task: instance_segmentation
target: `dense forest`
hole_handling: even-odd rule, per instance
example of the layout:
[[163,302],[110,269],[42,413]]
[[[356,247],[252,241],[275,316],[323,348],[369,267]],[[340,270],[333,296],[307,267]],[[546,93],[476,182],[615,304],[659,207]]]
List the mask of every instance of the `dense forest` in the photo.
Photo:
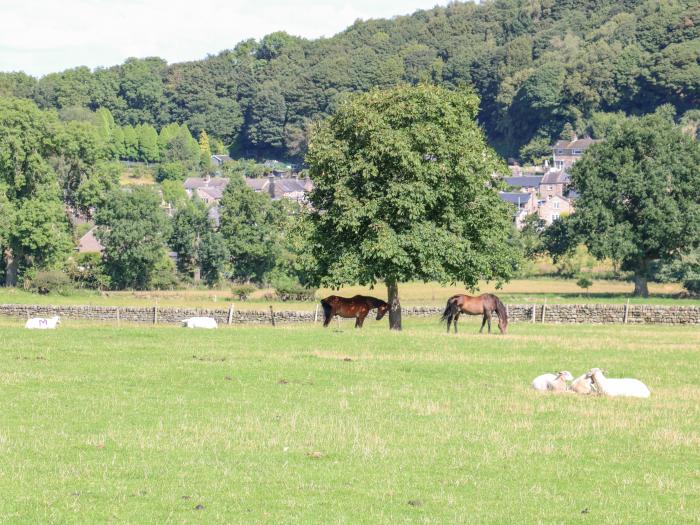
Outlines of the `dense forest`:
[[236,155],[302,159],[310,124],[330,114],[344,93],[405,83],[429,82],[451,87],[471,85],[481,98],[480,120],[492,145],[504,156],[532,160],[564,131],[596,134],[609,113],[644,114],[663,104],[673,104],[679,117],[696,119],[700,100],[700,5],[694,0],[501,0],[476,3],[457,3],[387,20],[359,21],[333,38],[308,40],[276,32],[258,41],[250,40],[203,60],[169,65],[160,58],[128,59],[124,64],[92,71],[83,66],[35,79],[22,73],[0,73],[0,95],[31,99],[42,109],[56,108],[66,121],[78,111],[108,109],[117,125],[148,130],[149,141],[155,140],[154,131],[173,123],[187,126],[183,141],[207,131],[213,143],[223,143]]

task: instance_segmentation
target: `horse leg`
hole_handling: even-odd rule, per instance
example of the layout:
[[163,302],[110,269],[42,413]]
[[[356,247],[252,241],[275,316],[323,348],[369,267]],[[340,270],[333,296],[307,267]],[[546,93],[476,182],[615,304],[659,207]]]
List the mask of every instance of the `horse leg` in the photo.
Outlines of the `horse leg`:
[[364,309],[359,311],[357,315],[356,320],[355,328],[362,328],[363,324],[364,321],[369,312],[369,310],[364,310]]
[[486,313],[484,313],[482,321],[482,324],[479,333],[483,333],[483,330],[486,323],[487,319]]
[[452,324],[452,315],[449,315],[447,318],[447,331],[448,335],[450,331],[451,322]]
[[488,332],[490,335],[491,331],[491,316],[492,318],[491,312],[488,312],[484,315],[486,315],[488,324]]
[[457,334],[457,322],[459,317],[459,313],[458,312],[455,316],[454,321],[454,333]]

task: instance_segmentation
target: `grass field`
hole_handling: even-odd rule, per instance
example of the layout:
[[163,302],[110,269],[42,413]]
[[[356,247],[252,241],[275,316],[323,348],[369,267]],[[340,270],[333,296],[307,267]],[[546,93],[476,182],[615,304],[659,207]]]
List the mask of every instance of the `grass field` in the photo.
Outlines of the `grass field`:
[[[248,301],[235,300],[230,289],[197,289],[165,291],[131,292],[110,292],[103,294],[90,291],[78,291],[66,296],[52,294],[43,296],[18,289],[0,287],[0,303],[135,306],[151,307],[156,304],[163,307],[227,308],[232,301],[237,309],[266,309],[271,304],[278,310],[314,310],[317,302],[282,302],[267,298],[275,295],[273,290],[257,290]],[[529,280],[515,280],[506,284],[499,290],[492,284],[481,283],[478,293],[492,292],[498,294],[504,302],[512,304],[525,303],[542,303],[545,299],[549,303],[623,303],[630,299],[632,304],[700,305],[700,299],[678,299],[682,289],[679,284],[650,284],[651,298],[628,298],[633,286],[627,282],[604,280],[596,280],[587,295],[577,286],[575,280],[555,279],[533,279]],[[407,283],[400,286],[401,303],[405,306],[443,306],[447,298],[456,293],[465,293],[464,288],[457,286],[442,286],[437,283]],[[338,291],[323,288],[316,292],[317,299],[332,294],[346,295],[365,294],[386,298],[386,288],[380,284],[373,290],[361,286],[346,287]]]
[[[407,318],[403,333],[388,333],[385,322],[373,322],[356,332],[348,321],[331,330],[307,325],[288,328],[240,327],[198,332],[166,327],[112,327],[67,321],[58,331],[27,332],[18,321],[0,320],[0,492],[0,522],[5,523],[486,523],[568,523],[620,524],[699,523],[700,509],[700,333],[696,327],[511,325],[508,336],[476,336],[477,321],[465,322],[460,336],[445,335],[435,319]],[[538,394],[528,387],[533,376],[564,367],[576,375],[593,366],[606,368],[612,376],[634,376],[649,384],[653,395],[647,400]]]

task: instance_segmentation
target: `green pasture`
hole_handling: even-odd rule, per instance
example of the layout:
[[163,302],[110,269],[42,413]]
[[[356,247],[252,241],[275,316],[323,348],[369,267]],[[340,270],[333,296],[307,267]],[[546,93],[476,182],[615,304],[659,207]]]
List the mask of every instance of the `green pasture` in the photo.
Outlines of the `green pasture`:
[[[438,523],[606,523],[698,523],[700,517],[700,331],[697,327],[635,326],[570,326],[511,324],[509,336],[477,335],[476,319],[462,323],[461,335],[446,335],[436,319],[406,318],[403,333],[390,333],[385,322],[370,322],[359,332],[347,321],[324,330],[318,326],[222,328],[212,332],[170,327],[121,327],[66,321],[58,331],[26,331],[19,320],[0,320],[0,523]],[[653,392],[648,400],[537,393],[528,384],[539,373],[565,368],[577,375],[594,365],[608,370],[610,376],[633,376],[645,381]]]

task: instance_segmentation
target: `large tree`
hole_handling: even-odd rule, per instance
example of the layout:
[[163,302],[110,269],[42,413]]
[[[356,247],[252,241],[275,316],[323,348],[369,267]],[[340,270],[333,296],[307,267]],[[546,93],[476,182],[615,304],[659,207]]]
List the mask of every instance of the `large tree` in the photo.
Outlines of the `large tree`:
[[576,202],[576,214],[572,217],[573,229],[594,256],[611,258],[621,264],[621,269],[634,273],[635,295],[648,296],[647,284],[655,261],[668,261],[681,252],[698,246],[700,240],[700,144],[660,113],[639,118],[628,119],[618,128],[613,130],[604,141],[591,147],[572,169],[572,184],[581,196]]
[[42,112],[31,101],[0,98],[0,214],[3,218],[0,222],[0,251],[4,260],[6,285],[15,286],[24,269],[32,267],[42,268],[60,263],[72,247],[70,228],[60,194],[57,176],[49,161],[57,156],[61,148],[61,126],[54,113]]
[[160,206],[161,200],[156,191],[149,187],[136,187],[129,191],[115,190],[96,214],[97,236],[104,247],[103,257],[106,271],[110,276],[113,284],[118,288],[126,288],[143,289],[148,288],[158,266],[162,261],[165,254],[166,241],[170,232],[170,225],[164,212]]
[[416,87],[402,86],[384,91],[375,90],[349,99],[340,105],[336,114],[321,125],[311,140],[306,158],[315,187],[309,198],[314,209],[309,215],[311,257],[307,257],[311,282],[337,288],[346,284],[374,285],[383,280],[388,290],[391,329],[401,329],[401,313],[398,288],[399,283],[412,280],[451,282],[460,281],[471,289],[482,279],[508,280],[518,260],[517,251],[507,242],[512,229],[512,212],[494,190],[493,175],[502,167],[494,152],[486,144],[484,135],[476,121],[479,100],[476,95],[460,91],[450,91],[435,86],[421,85]]
[[283,208],[263,193],[256,193],[246,185],[242,176],[233,174],[220,202],[220,232],[225,241],[233,268],[233,276],[240,280],[261,282],[265,274],[274,268],[278,257],[282,250],[281,235],[281,226],[283,222]]

